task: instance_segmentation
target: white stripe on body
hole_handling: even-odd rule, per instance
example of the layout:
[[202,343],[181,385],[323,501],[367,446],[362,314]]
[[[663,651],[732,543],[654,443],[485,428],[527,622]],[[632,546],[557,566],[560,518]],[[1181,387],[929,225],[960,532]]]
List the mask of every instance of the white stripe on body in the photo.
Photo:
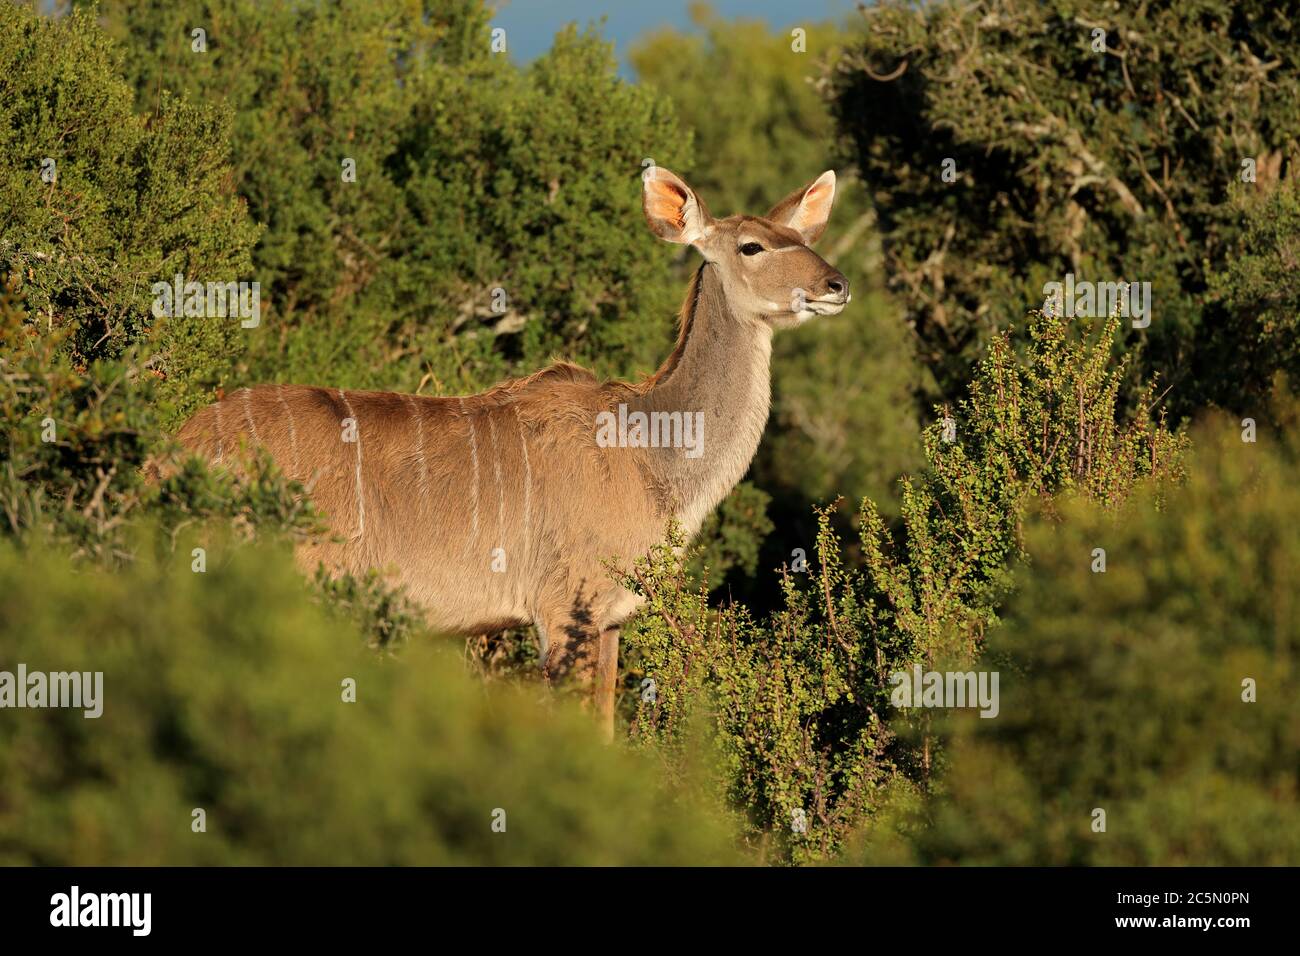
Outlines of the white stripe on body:
[[283,386],[277,386],[276,392],[278,401],[283,408],[287,417],[293,460],[293,474],[289,477],[297,477],[300,473],[300,460],[296,432],[295,421],[290,407],[283,397]]
[[478,458],[476,434],[472,416],[466,412],[464,398],[459,398],[459,405],[462,416],[466,419],[469,430],[471,459],[473,472],[472,483],[473,500],[471,520],[471,534],[466,543],[467,552],[473,542],[477,541],[479,520],[479,462]]
[[416,422],[416,439],[418,447],[419,473],[419,490],[422,498],[427,498],[428,492],[428,471],[424,441],[423,417],[414,398],[410,395],[403,395],[405,400]]
[[342,389],[338,389],[338,393],[347,413],[347,416],[353,420],[356,434],[356,454],[355,475],[358,515],[358,529],[354,537],[359,538],[363,536],[365,528],[365,518],[364,493],[362,479],[362,452],[359,422],[345,393]]

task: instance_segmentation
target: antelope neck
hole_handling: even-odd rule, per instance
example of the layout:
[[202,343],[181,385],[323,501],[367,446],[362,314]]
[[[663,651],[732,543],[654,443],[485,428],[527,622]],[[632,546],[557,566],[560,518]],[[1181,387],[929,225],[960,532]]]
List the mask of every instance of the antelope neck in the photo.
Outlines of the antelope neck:
[[694,533],[707,515],[745,474],[760,442],[769,412],[772,327],[758,319],[736,314],[729,305],[716,265],[701,265],[689,288],[678,345],[642,394],[628,403],[630,410],[703,415],[702,453],[692,459],[681,448],[652,449],[649,459],[654,478],[671,492],[672,508],[689,535]]

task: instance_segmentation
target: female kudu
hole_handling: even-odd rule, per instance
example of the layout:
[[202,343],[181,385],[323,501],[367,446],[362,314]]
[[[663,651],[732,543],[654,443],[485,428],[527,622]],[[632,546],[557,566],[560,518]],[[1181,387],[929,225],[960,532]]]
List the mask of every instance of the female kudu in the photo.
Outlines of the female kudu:
[[668,170],[651,167],[643,177],[643,211],[651,230],[666,241],[693,245],[704,257],[687,290],[675,350],[655,373],[640,383],[602,382],[585,370],[565,362],[472,396],[442,398],[292,385],[265,385],[238,391],[197,413],[179,432],[180,443],[215,462],[228,461],[243,444],[261,444],[287,476],[304,481],[339,539],[303,545],[299,563],[355,573],[377,566],[427,610],[432,626],[472,634],[525,623],[536,625],[546,678],[568,677],[594,689],[595,708],[607,732],[612,734],[619,627],[641,602],[605,569],[608,558],[629,562],[663,539],[668,520],[675,517],[689,537],[748,470],[769,414],[772,331],[842,310],[849,298],[846,278],[807,247],[823,232],[833,201],[836,177],[829,171],[778,204],[763,218],[743,216],[714,220],[692,188]]

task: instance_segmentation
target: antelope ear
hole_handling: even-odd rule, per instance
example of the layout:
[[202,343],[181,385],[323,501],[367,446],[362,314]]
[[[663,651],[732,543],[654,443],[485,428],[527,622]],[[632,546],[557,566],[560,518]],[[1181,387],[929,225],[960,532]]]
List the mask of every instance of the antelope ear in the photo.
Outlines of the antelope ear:
[[663,167],[652,166],[643,173],[643,211],[651,231],[661,238],[674,243],[693,244],[706,235],[712,224],[712,219],[702,201],[684,181]]
[[793,192],[771,210],[766,218],[775,223],[789,227],[800,233],[805,243],[809,245],[816,241],[824,232],[831,210],[835,194],[836,178],[834,171],[828,170],[809,185]]

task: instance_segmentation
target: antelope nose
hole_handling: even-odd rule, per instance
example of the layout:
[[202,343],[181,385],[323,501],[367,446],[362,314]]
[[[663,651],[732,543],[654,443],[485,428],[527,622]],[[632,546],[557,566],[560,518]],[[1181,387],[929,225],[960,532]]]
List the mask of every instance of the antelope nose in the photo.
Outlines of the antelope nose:
[[829,294],[841,297],[846,297],[848,290],[848,280],[841,274],[837,273],[826,280],[826,287]]

